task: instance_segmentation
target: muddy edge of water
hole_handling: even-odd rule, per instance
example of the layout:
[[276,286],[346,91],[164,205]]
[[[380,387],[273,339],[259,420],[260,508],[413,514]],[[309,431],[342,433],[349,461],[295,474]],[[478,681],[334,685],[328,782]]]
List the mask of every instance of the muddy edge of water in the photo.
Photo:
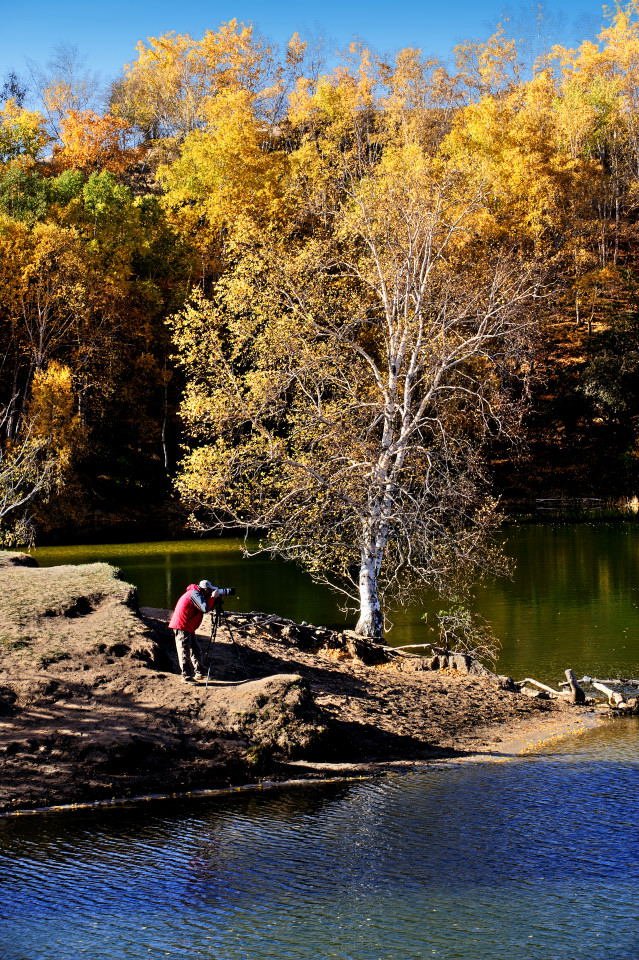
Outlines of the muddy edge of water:
[[362,763],[314,763],[303,761],[293,762],[289,765],[308,775],[299,778],[282,780],[264,780],[238,786],[140,795],[135,797],[104,800],[84,803],[54,805],[1,812],[0,819],[69,813],[102,808],[120,808],[180,799],[200,799],[231,796],[237,794],[301,788],[336,783],[362,782],[385,774],[443,765],[450,766],[481,762],[505,762],[546,749],[565,739],[582,735],[605,724],[612,724],[616,720],[587,709],[581,715],[559,718],[555,716],[525,720],[510,724],[506,730],[501,726],[477,730],[477,736],[483,738],[476,751],[462,757],[417,761],[403,760]]

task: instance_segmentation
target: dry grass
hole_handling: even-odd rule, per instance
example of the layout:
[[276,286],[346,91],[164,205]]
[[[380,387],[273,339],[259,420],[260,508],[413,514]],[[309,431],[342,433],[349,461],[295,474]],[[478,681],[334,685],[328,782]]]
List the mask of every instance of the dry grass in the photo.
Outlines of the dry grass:
[[92,652],[101,644],[109,646],[148,647],[148,632],[135,613],[136,601],[135,588],[121,580],[116,569],[103,562],[80,566],[67,565],[43,569],[11,564],[12,554],[0,554],[0,668],[10,668],[18,651],[22,669],[73,658],[80,658]]

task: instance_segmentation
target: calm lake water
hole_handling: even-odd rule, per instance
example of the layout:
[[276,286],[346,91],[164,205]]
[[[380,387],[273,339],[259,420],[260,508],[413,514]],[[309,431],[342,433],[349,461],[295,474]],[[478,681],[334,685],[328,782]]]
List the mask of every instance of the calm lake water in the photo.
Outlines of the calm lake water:
[[[571,666],[579,676],[639,676],[639,524],[528,525],[508,528],[504,535],[507,551],[516,562],[513,578],[487,582],[478,589],[473,607],[490,622],[503,645],[497,669],[518,679],[531,675],[545,681],[563,679],[564,668]],[[120,567],[125,578],[138,586],[141,605],[171,608],[187,584],[207,577],[219,585],[236,585],[239,596],[228,602],[228,609],[267,611],[317,624],[340,625],[354,623],[340,612],[337,598],[327,589],[316,586],[297,567],[264,557],[243,558],[241,540],[186,541],[44,548],[34,551],[40,565],[105,561]],[[443,603],[427,593],[419,605],[390,612],[394,626],[387,639],[394,644],[419,643],[434,639],[424,612],[432,619]]]
[[[639,722],[627,719],[555,745],[548,752],[511,761],[437,766],[369,782],[305,787],[252,796],[151,805],[136,809],[0,821],[0,955],[3,960],[137,960],[168,957],[183,960],[419,960],[433,957],[448,960],[637,960],[639,953]],[[578,672],[639,676],[638,635],[639,527],[527,527],[508,531],[508,542],[520,565],[513,581],[482,586],[476,603],[504,640],[502,667],[518,675],[555,676],[570,662]],[[239,586],[238,609],[267,609],[316,622],[337,621],[338,613],[327,595],[282,565],[242,560],[234,545],[201,543],[79,549],[37,552],[42,563],[104,558],[121,565],[128,579],[139,584],[142,604],[169,606],[189,580],[207,576]],[[397,616],[395,638],[422,638],[421,609]]]

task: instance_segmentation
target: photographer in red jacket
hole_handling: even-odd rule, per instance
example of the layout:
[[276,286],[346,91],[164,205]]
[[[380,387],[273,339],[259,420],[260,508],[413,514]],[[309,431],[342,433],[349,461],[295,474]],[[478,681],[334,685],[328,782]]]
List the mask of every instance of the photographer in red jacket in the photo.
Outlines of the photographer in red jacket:
[[202,661],[202,653],[196,633],[205,614],[214,610],[216,598],[234,595],[235,588],[217,588],[209,580],[203,580],[198,584],[190,584],[175,606],[169,625],[175,632],[175,639],[178,658],[182,679],[186,682],[203,679],[204,668]]

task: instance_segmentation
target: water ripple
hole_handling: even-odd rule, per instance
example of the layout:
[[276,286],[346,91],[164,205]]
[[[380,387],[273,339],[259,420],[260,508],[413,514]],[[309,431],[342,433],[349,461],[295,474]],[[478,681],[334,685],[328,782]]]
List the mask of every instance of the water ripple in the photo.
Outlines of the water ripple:
[[2,960],[113,960],[170,957],[179,960],[324,960],[416,960],[425,956],[455,960],[503,960],[517,953],[533,960],[632,960],[638,955],[639,834],[636,799],[639,794],[639,724],[629,721],[565,744],[551,754],[510,763],[441,767],[352,786],[315,786],[302,790],[133,811],[2,823],[0,827],[0,936]]

